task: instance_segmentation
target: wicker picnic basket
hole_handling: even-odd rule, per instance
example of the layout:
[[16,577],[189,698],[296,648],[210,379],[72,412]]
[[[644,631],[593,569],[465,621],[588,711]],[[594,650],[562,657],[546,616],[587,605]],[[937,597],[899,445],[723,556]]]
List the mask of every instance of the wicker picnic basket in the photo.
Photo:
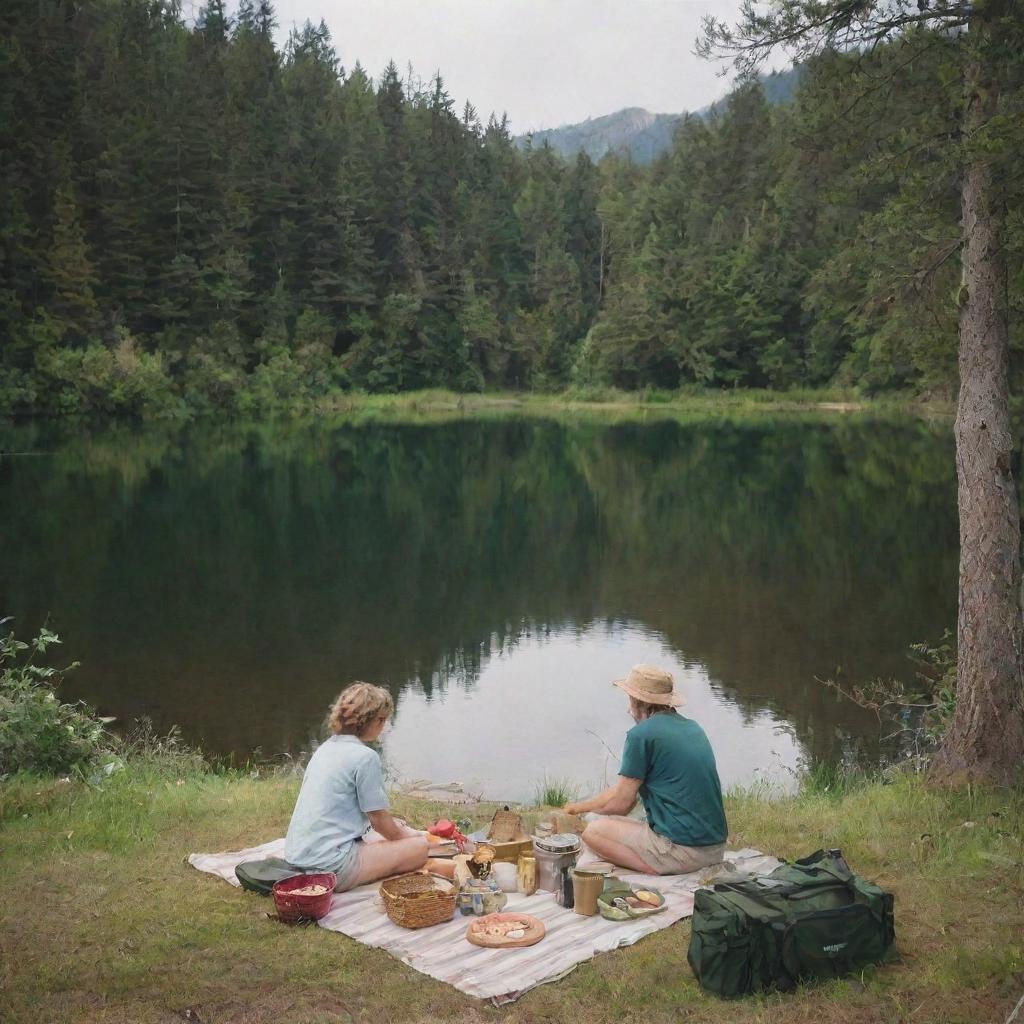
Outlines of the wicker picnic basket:
[[488,832],[488,839],[493,843],[503,843],[515,840],[522,832],[522,820],[520,815],[506,808],[495,811]]
[[447,878],[417,872],[387,879],[381,885],[379,890],[387,915],[392,922],[404,928],[415,929],[431,926],[451,920],[455,913],[457,892],[455,886]]

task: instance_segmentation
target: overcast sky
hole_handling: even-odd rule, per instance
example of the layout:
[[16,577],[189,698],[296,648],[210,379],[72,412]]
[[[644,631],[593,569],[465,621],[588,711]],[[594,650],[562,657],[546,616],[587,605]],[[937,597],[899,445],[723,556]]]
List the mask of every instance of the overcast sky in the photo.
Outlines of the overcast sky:
[[345,69],[359,61],[375,78],[393,58],[403,74],[409,62],[423,79],[439,70],[458,105],[469,99],[483,118],[492,112],[508,111],[514,133],[580,121],[631,106],[672,113],[700,108],[728,91],[728,84],[716,75],[719,66],[697,59],[692,52],[704,13],[733,19],[740,0],[386,0],[276,0],[282,43],[292,25],[324,18]]

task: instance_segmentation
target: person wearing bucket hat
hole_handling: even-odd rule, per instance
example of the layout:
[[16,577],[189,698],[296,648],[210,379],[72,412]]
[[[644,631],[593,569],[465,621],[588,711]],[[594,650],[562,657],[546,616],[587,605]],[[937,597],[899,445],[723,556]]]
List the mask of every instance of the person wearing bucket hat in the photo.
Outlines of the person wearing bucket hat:
[[[712,747],[699,723],[676,712],[687,701],[675,688],[673,675],[660,667],[642,664],[634,666],[626,677],[612,682],[629,696],[629,711],[636,724],[627,734],[617,783],[588,800],[567,804],[564,811],[575,814],[594,812],[599,815],[588,823],[582,837],[588,848],[598,857],[624,868],[651,874],[673,874],[693,872],[723,860],[727,830],[721,787]],[[639,800],[643,803],[647,822],[627,816]]]

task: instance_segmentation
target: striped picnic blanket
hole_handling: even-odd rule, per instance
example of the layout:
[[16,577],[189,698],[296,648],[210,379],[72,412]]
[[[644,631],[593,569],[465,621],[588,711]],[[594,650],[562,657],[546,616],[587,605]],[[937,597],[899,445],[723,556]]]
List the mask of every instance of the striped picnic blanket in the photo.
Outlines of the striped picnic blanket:
[[[530,913],[544,922],[547,936],[532,948],[498,950],[473,946],[463,938],[469,920],[458,913],[452,921],[426,929],[409,931],[396,926],[385,916],[376,883],[334,895],[331,910],[318,924],[323,928],[341,933],[368,946],[382,948],[418,971],[476,997],[491,1000],[496,1006],[511,1002],[535,986],[558,980],[598,953],[633,944],[641,938],[692,915],[693,894],[699,885],[699,874],[661,876],[654,883],[667,899],[665,912],[628,922],[611,922],[598,917],[583,917],[559,906],[550,893],[538,892],[529,897],[510,893],[506,910]],[[228,853],[189,855],[192,866],[238,885],[233,868],[243,861],[283,855],[283,838],[256,847]],[[751,848],[725,854],[738,870],[760,873],[771,871],[780,862]],[[618,876],[634,884],[651,883],[651,877],[617,871]]]

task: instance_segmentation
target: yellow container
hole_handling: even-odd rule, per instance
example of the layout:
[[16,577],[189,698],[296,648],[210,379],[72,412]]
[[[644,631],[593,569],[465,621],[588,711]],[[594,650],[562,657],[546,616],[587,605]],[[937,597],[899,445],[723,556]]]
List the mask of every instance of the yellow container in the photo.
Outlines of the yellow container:
[[496,842],[489,840],[488,843],[495,848],[495,861],[517,863],[521,855],[533,853],[533,843],[530,837],[521,834],[509,842]]
[[536,858],[532,856],[520,856],[517,867],[517,879],[519,891],[526,895],[531,895],[537,890],[537,865]]

